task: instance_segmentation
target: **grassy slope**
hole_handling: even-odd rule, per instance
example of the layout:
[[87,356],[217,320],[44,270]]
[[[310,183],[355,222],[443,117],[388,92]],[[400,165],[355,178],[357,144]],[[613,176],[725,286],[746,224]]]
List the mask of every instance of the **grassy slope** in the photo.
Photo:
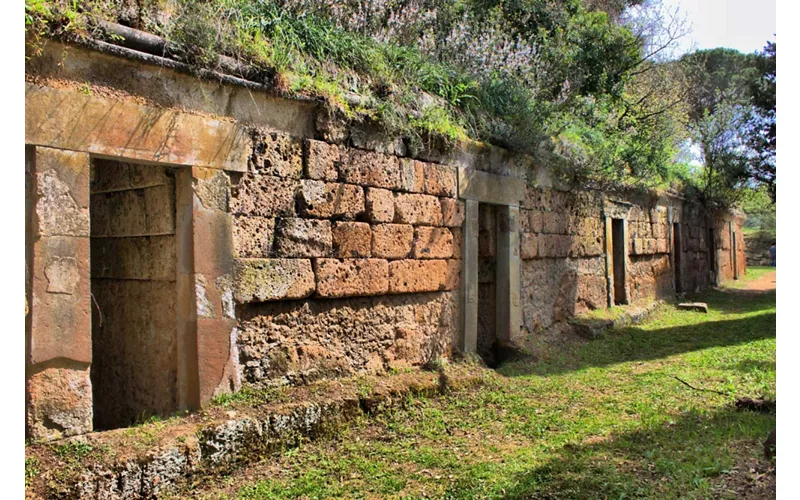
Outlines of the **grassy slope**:
[[[234,475],[226,481],[192,493],[210,497],[269,498],[388,497],[435,498],[507,498],[736,497],[731,488],[762,454],[761,443],[775,425],[775,416],[736,412],[731,405],[734,396],[775,397],[775,292],[757,294],[729,289],[703,294],[711,309],[708,315],[668,309],[643,326],[626,329],[534,365],[508,364],[482,389],[443,398],[409,400],[405,408],[372,421],[365,419],[333,441],[309,444]],[[672,377],[677,376],[693,385],[723,391],[726,395],[690,390]]]

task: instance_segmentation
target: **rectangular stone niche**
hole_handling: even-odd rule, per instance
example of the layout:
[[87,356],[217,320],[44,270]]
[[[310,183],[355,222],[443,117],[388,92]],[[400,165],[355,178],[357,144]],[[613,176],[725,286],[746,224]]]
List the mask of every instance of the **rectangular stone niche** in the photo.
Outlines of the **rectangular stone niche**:
[[91,376],[93,399],[93,427],[100,430],[127,426],[152,415],[169,413],[177,408],[177,302],[176,171],[168,167],[127,163],[95,159],[91,164],[90,203],[91,230],[90,246],[92,309],[92,357]]

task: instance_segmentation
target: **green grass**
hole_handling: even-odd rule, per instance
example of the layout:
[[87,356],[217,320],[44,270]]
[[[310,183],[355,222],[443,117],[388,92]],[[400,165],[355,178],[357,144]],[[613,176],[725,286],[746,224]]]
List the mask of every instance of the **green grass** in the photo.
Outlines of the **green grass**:
[[[602,339],[586,343],[534,364],[515,363],[502,366],[482,388],[438,398],[409,398],[401,408],[390,413],[363,419],[334,439],[307,444],[250,468],[241,478],[233,477],[220,489],[203,492],[211,497],[232,495],[242,499],[303,498],[629,498],[732,498],[736,495],[723,487],[738,465],[758,458],[763,440],[775,426],[775,416],[736,411],[731,404],[736,396],[775,397],[775,292],[749,293],[720,289],[698,297],[710,304],[708,315],[665,308],[646,324],[616,331]],[[694,386],[717,390],[726,395],[691,390],[673,377],[678,377]]]

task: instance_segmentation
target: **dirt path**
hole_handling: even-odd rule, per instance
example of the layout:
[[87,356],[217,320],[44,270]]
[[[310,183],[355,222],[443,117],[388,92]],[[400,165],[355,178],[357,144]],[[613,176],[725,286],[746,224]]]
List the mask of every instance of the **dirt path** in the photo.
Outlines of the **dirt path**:
[[745,289],[747,290],[762,291],[776,290],[776,271],[772,271],[751,282],[748,283]]

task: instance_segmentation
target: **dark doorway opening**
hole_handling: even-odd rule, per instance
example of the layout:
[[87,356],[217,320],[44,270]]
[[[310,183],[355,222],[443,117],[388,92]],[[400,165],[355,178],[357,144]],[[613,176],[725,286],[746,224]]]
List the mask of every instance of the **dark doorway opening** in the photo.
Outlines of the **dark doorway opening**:
[[683,293],[683,288],[681,276],[682,262],[681,227],[680,223],[673,223],[673,253],[675,289],[675,293]]
[[613,260],[612,264],[613,268],[614,300],[615,305],[627,304],[627,299],[625,291],[626,279],[626,268],[627,244],[625,237],[624,219],[612,219],[612,252]]
[[496,276],[497,256],[496,206],[480,202],[479,207],[478,258],[478,308],[477,349],[478,353],[487,365],[493,368],[499,365],[500,361],[495,355],[495,346],[497,341],[496,326]]
[[129,426],[150,416],[169,413],[177,408],[177,264],[175,172],[170,168],[94,159],[92,164],[90,206],[91,228],[91,291],[94,304],[92,315],[92,358],[91,377],[93,394],[94,428],[100,430]]

